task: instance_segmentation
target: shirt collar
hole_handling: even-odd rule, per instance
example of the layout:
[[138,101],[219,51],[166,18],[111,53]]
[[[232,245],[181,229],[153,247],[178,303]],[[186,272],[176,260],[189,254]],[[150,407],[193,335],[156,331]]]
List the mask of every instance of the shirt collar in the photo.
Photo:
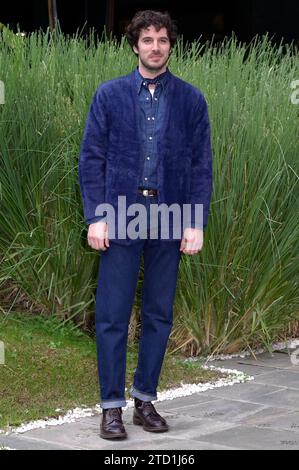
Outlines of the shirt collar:
[[[140,74],[138,65],[137,67],[136,65],[135,72],[135,76],[137,89],[137,93],[139,94],[141,90],[142,84],[143,86],[144,77]],[[170,73],[168,67],[166,67],[166,74],[160,79],[162,80],[158,82],[161,83],[163,89],[165,89],[166,86],[169,79]]]

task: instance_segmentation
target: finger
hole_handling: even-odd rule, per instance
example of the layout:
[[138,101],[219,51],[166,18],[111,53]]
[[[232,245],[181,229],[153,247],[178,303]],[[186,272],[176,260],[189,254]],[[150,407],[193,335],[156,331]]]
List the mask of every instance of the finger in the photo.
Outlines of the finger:
[[91,242],[90,247],[95,250],[99,250],[98,246],[93,243],[92,244]]
[[107,247],[106,249],[105,243],[105,239],[100,239],[99,245],[99,249],[103,251],[106,251]]
[[90,237],[88,240],[91,247],[96,250],[102,250],[104,247],[104,239],[102,238]]
[[92,239],[88,238],[88,244],[91,248],[95,249],[95,245]]
[[190,252],[190,251],[194,250],[195,246],[195,244],[193,243],[187,243],[185,247],[186,250]]
[[192,255],[197,253],[198,251],[198,244],[194,243],[188,243],[186,246],[184,253],[187,254]]

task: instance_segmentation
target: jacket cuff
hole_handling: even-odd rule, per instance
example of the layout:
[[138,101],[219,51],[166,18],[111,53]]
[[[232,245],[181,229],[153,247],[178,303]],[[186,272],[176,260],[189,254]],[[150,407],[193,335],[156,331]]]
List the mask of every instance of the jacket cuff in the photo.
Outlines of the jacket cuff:
[[87,225],[89,225],[93,223],[95,223],[101,220],[102,221],[107,223],[107,216],[105,215],[101,216],[98,216],[91,219],[87,219],[86,222]]

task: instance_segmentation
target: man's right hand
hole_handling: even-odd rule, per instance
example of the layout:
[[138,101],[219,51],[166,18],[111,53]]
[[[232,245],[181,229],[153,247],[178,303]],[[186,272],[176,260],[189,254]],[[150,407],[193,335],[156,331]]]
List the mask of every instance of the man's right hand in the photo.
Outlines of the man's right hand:
[[108,231],[108,225],[107,223],[102,221],[98,221],[89,225],[89,227],[87,237],[88,243],[93,249],[106,251],[109,246]]

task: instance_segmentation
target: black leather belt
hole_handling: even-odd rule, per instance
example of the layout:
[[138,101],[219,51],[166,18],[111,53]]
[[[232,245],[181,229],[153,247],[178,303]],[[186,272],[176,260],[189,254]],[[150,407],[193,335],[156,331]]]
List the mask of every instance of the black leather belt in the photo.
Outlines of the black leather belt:
[[155,189],[151,189],[139,187],[138,189],[138,193],[143,195],[144,196],[156,196],[157,194],[157,190]]

